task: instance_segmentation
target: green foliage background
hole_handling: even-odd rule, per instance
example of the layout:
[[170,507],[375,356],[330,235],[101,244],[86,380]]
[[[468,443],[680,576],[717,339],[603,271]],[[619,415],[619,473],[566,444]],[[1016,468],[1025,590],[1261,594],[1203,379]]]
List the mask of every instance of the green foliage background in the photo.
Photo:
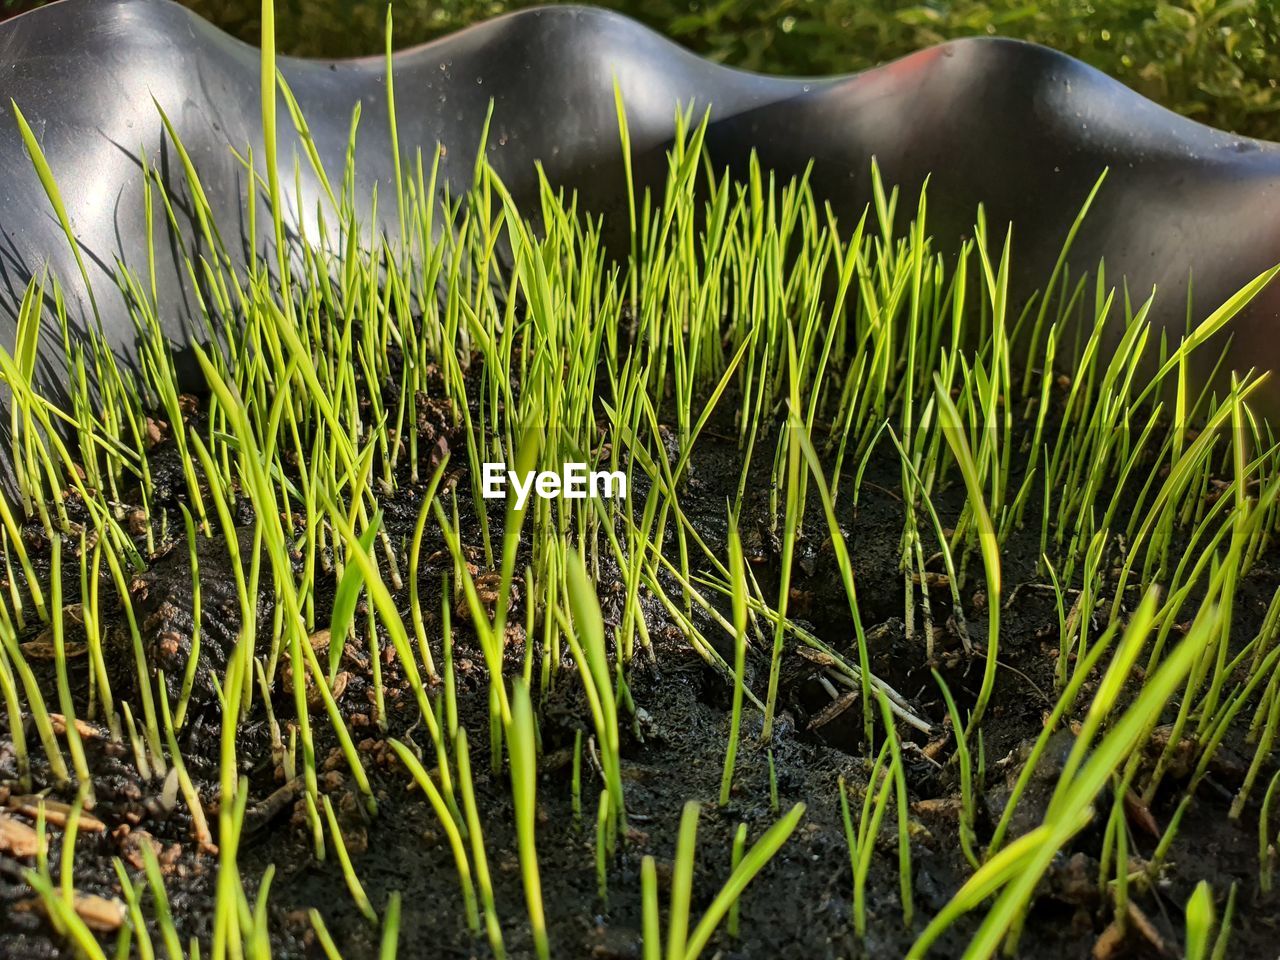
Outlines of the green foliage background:
[[[998,34],[1045,43],[1094,65],[1168,107],[1208,123],[1258,137],[1280,141],[1280,0],[914,0],[598,0],[599,4],[628,14],[713,60],[753,70],[794,75],[820,75],[861,70],[953,37]],[[376,53],[382,49],[386,0],[276,0],[280,51],[302,56],[337,57]],[[397,48],[421,43],[494,15],[535,5],[537,0],[392,0]],[[261,0],[179,0],[233,34],[256,44]],[[0,13],[33,5],[33,0],[0,0]]]
[[[1280,140],[1280,0],[923,0],[601,0],[601,5],[625,12],[713,60],[753,70],[800,76],[858,71],[949,38],[996,33],[1041,42],[1083,59],[1169,107],[1209,123],[1254,136]],[[381,50],[385,0],[276,0],[280,49],[297,55],[333,57],[372,53]],[[413,45],[503,12],[534,5],[530,0],[392,0],[397,47]],[[259,0],[181,0],[206,17],[247,40],[257,40]]]

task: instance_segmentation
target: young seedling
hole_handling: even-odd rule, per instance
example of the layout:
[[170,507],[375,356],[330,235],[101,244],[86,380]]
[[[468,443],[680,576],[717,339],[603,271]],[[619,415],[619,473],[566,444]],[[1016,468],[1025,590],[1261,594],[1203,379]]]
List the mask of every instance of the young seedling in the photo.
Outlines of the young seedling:
[[1259,882],[1260,889],[1265,893],[1269,893],[1272,887],[1276,858],[1275,840],[1271,833],[1272,809],[1280,779],[1280,770],[1278,770],[1269,783],[1259,810],[1258,836]]
[[572,763],[571,788],[571,809],[575,824],[580,824],[582,816],[581,787],[582,755],[583,734],[581,729],[575,730],[575,734]]
[[477,882],[484,912],[486,932],[495,958],[501,960],[506,956],[501,927],[497,911],[485,847],[481,821],[474,790],[466,730],[459,729],[456,741],[456,754],[459,782],[462,795],[468,835],[470,841]]
[[966,735],[976,730],[992,694],[998,665],[1001,598],[1001,572],[999,548],[991,518],[987,510],[984,487],[958,411],[935,374],[935,392],[943,433],[959,466],[969,498],[969,507],[975,515],[981,553],[986,573],[987,593],[986,603],[989,613],[984,673],[979,694],[970,717]]
[[542,890],[535,840],[537,761],[535,741],[535,721],[528,689],[520,679],[513,683],[512,718],[506,734],[510,759],[511,780],[515,809],[518,852],[528,914],[536,954],[540,960],[549,960],[550,950],[543,907]]
[[939,673],[933,669],[933,676],[943,696],[956,745],[956,757],[959,770],[961,791],[961,814],[959,826],[959,835],[961,846],[966,858],[975,869],[981,865],[976,850],[976,837],[975,824],[977,813],[977,801],[974,780],[973,759],[956,704],[949,688]]
[[596,848],[597,896],[604,908],[608,908],[608,866],[611,828],[611,803],[607,788],[601,791],[598,807],[596,834]]
[[[739,900],[749,883],[776,855],[794,831],[805,811],[805,804],[797,804],[782,818],[771,826],[743,856],[696,926],[690,932],[689,927],[696,842],[700,805],[690,800],[682,810],[672,874],[666,952],[666,960],[696,960],[701,956],[721,922]],[[646,925],[645,948],[649,954],[651,941],[648,926],[651,919],[656,928],[656,890],[652,906],[646,889]],[[642,866],[642,888],[645,883]]]
[[911,834],[909,814],[909,797],[907,791],[901,748],[887,699],[882,691],[877,691],[886,740],[890,753],[890,772],[893,778],[897,800],[900,893],[904,925],[910,930],[913,916],[911,846]]
[[[746,823],[741,823],[735,831],[731,854],[731,871],[737,871],[744,859],[747,836],[747,827]],[[739,935],[740,913],[740,900],[735,900],[729,910],[726,929],[729,936],[736,939]]]
[[1189,960],[1208,960],[1211,934],[1214,923],[1214,910],[1212,890],[1208,882],[1202,879],[1194,890],[1186,905],[1186,946],[1184,956]]
[[734,668],[734,687],[728,744],[724,764],[719,800],[720,806],[726,806],[730,799],[740,731],[747,638],[747,587],[742,546],[736,527],[731,525],[729,539],[729,565],[732,594],[732,605],[735,653]]
[[390,895],[383,922],[383,931],[379,951],[379,960],[396,960],[398,949],[401,918],[401,894],[397,891]]
[[643,960],[662,960],[660,917],[658,895],[658,885],[656,863],[652,856],[648,855],[642,858],[641,869]]
[[430,775],[409,747],[394,738],[388,742],[417,785],[428,799],[449,842],[461,886],[465,913],[468,928],[474,933],[479,933],[480,924],[470,866],[467,856],[462,833],[440,790],[435,785]]
[[[763,742],[767,744],[771,741],[783,649],[785,617],[791,590],[791,577],[794,545],[798,532],[802,508],[804,474],[801,467],[802,449],[793,421],[792,428],[787,431],[785,488],[786,500],[784,528],[782,535],[782,553],[779,576],[780,584],[777,605],[778,619],[775,625],[765,714],[761,736]],[[793,331],[788,326],[787,337],[791,391],[790,400],[794,418],[800,406],[800,376]]]
[[322,795],[322,802],[331,840],[338,857],[346,884],[359,910],[370,923],[376,925],[378,921],[377,914],[368,898],[351,862],[334,809],[328,795]]
[[1036,885],[1058,849],[1093,819],[1092,802],[1121,764],[1141,745],[1149,725],[1190,671],[1217,625],[1217,612],[1196,622],[1188,636],[1145,683],[1139,695],[1095,746],[1091,740],[1113,708],[1150,628],[1154,602],[1150,595],[1125,636],[1097,692],[1048,805],[1042,826],[1030,831],[989,858],[928,925],[909,951],[908,958],[923,957],[933,942],[957,917],[999,893],[969,945],[979,955],[991,955],[1025,914]]

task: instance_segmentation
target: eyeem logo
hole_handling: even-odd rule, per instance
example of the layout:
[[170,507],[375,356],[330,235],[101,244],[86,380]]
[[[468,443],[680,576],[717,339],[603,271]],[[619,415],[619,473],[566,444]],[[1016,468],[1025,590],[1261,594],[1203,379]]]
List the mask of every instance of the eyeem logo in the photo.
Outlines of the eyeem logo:
[[482,466],[482,496],[486,499],[505,499],[508,495],[507,486],[514,490],[516,498],[516,509],[523,509],[531,492],[545,499],[627,498],[627,478],[621,471],[588,471],[586,463],[564,462],[560,471],[528,471],[522,477],[515,471],[507,470],[504,462],[484,462]]

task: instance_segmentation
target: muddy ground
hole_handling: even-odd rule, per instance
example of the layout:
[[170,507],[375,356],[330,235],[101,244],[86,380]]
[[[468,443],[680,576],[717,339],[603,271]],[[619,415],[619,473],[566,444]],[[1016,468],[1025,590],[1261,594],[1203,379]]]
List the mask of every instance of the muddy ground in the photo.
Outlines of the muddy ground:
[[[707,956],[754,958],[898,957],[971,872],[957,841],[958,778],[944,705],[930,674],[918,608],[913,639],[905,637],[905,583],[897,561],[903,517],[897,460],[884,450],[871,462],[856,519],[844,511],[876,673],[909,698],[935,731],[930,737],[902,727],[913,813],[914,931],[902,925],[894,811],[887,812],[869,883],[870,935],[859,941],[851,917],[852,879],[836,789],[842,775],[858,802],[871,765],[860,742],[861,708],[832,716],[818,665],[788,644],[773,755],[780,810],[802,800],[808,809],[794,837],[744,894],[740,938],[718,933]],[[567,652],[553,691],[540,705],[544,756],[540,765],[538,850],[553,953],[559,957],[640,958],[640,858],[652,853],[666,879],[682,804],[701,799],[694,921],[728,874],[731,837],[740,821],[748,824],[752,841],[775,820],[758,712],[746,710],[733,802],[716,809],[730,711],[731,686],[689,649],[656,600],[644,604],[655,650],[637,656],[630,681],[638,716],[624,725],[623,771],[630,828],[608,873],[608,904],[597,898],[593,818],[600,780],[584,763],[583,823],[572,817],[569,767],[575,731],[592,732]],[[343,658],[348,680],[339,702],[369,770],[380,809],[375,819],[365,814],[322,713],[315,714],[322,789],[333,797],[360,880],[379,911],[393,890],[404,894],[401,957],[488,957],[487,943],[467,931],[452,857],[433,812],[385,743],[388,736],[428,743],[395,662],[386,662],[387,731],[374,724],[369,653],[357,646]],[[1246,747],[1229,743],[1189,809],[1158,883],[1132,893],[1151,930],[1135,925],[1108,957],[1180,956],[1183,906],[1198,879],[1208,879],[1220,900],[1232,882],[1240,883],[1230,957],[1275,956],[1280,897],[1260,895],[1257,883],[1257,802],[1237,824],[1226,813],[1247,762]],[[251,899],[268,864],[276,867],[269,908],[275,957],[321,956],[305,912],[318,907],[345,958],[376,957],[379,932],[359,915],[335,862],[315,862],[299,804],[266,802],[283,785],[260,703],[238,739],[251,785],[249,824],[242,842],[241,871]],[[90,737],[101,832],[81,832],[75,859],[75,884],[81,892],[120,896],[111,858],[119,857],[141,887],[141,844],[152,844],[163,865],[179,933],[208,943],[217,860],[198,849],[184,805],[168,812],[159,782],[142,782],[123,747]],[[1035,569],[1039,530],[1014,534],[1003,556],[1005,592],[1000,677],[983,726],[987,764],[979,840],[984,842],[1003,802],[1002,787],[1020,769],[1019,747],[1037,734],[1051,703],[1058,630],[1054,599]],[[514,836],[509,779],[489,771],[487,682],[481,657],[463,620],[455,619],[460,714],[470,736],[485,834],[508,953],[532,957]],[[1017,955],[1047,960],[1088,957],[1113,915],[1096,888],[1101,832],[1095,822],[1055,862],[1025,928]],[[815,496],[810,496],[790,612],[839,651],[852,651],[853,631]],[[151,656],[183,662],[182,637],[189,634],[190,585],[184,545],[157,556],[133,586]],[[0,956],[31,960],[72,955],[36,908],[20,871],[31,863],[0,855]],[[724,548],[723,505],[737,482],[737,455],[730,425],[703,442],[682,504],[714,547]],[[206,654],[217,671],[238,626],[222,542],[214,540],[200,549]],[[206,701],[180,735],[184,756],[216,827],[218,713]],[[744,541],[767,593],[778,554],[767,520],[768,477],[762,473],[744,513]],[[966,658],[955,633],[937,622],[935,661],[965,711],[978,691],[982,660]],[[1273,549],[1252,572],[1237,603],[1235,637],[1253,636],[1280,576],[1280,555]],[[438,638],[441,576],[450,568],[439,534],[428,531],[421,580],[429,634]],[[412,531],[422,487],[407,487],[382,504],[394,543]],[[977,558],[964,593],[969,631],[980,646],[986,629],[985,594]],[[1167,824],[1186,782],[1169,777],[1149,812],[1160,829]],[[981,917],[971,917],[948,932],[931,955],[958,958]],[[607,624],[620,618],[621,580],[606,568],[599,589]],[[123,649],[111,660],[117,696],[130,699],[131,661]],[[0,782],[17,776],[4,719],[0,718]],[[748,682],[763,698],[768,654],[757,650],[748,663]],[[1136,858],[1150,857],[1157,839],[1132,822]],[[955,488],[938,498],[944,521],[955,519],[964,491]],[[1023,806],[1032,817],[1053,784],[1039,779]],[[152,453],[157,477],[177,467],[163,444]],[[85,690],[87,665],[84,657],[70,661],[73,688]],[[277,684],[275,706],[282,723],[293,714],[291,697]],[[700,615],[699,626],[729,654],[725,634]],[[34,660],[45,690],[55,690],[52,663]],[[522,633],[507,646],[512,671],[524,658]],[[52,829],[50,856],[56,877],[62,832]],[[935,621],[950,603],[945,589],[934,594]],[[49,547],[33,532],[36,555]]]

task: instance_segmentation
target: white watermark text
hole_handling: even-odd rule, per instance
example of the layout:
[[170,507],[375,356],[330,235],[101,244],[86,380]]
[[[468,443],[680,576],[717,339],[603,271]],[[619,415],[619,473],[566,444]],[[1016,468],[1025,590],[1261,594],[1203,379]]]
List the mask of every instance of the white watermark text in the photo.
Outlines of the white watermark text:
[[486,499],[505,499],[512,490],[516,498],[515,509],[523,509],[532,493],[543,499],[575,499],[602,498],[625,499],[627,495],[627,477],[620,471],[589,471],[587,464],[580,462],[564,462],[559,471],[528,471],[522,475],[506,467],[503,462],[484,462],[482,466],[482,496]]

